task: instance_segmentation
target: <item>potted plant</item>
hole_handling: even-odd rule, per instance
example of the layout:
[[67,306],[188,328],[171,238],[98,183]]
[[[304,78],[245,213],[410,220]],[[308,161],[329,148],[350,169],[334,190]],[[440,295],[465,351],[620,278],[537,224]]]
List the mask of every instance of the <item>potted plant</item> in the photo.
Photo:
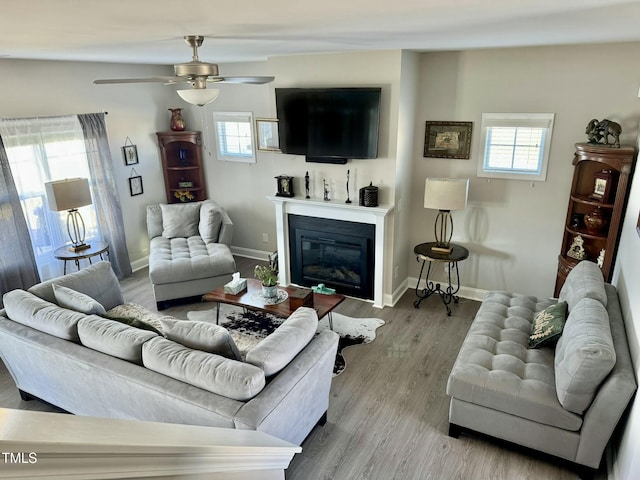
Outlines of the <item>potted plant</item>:
[[272,298],[277,296],[277,290],[278,272],[276,267],[272,265],[256,265],[254,271],[254,277],[262,281],[262,290],[265,298]]

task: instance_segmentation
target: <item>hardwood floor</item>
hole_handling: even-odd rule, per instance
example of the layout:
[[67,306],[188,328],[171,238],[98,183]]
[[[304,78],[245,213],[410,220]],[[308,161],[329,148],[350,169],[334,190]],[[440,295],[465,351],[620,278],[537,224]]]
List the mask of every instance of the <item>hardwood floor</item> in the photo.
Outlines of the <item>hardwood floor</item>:
[[[285,476],[289,480],[329,479],[336,480],[412,479],[455,480],[507,480],[543,479],[576,480],[577,475],[558,462],[519,451],[480,437],[463,434],[458,440],[447,436],[449,398],[444,394],[447,378],[463,339],[480,303],[464,299],[452,307],[453,313],[449,318],[439,298],[433,297],[423,301],[419,310],[413,307],[415,293],[409,289],[394,308],[375,309],[367,302],[347,298],[335,311],[354,317],[376,317],[384,319],[386,324],[378,329],[375,341],[368,345],[356,346],[346,350],[347,369],[333,381],[327,424],[314,429],[302,445],[303,452],[295,456]],[[126,300],[154,309],[155,304],[145,268],[121,282]],[[38,401],[22,402],[9,375],[3,365],[0,374],[0,407],[48,411],[53,409]],[[170,307],[163,312],[183,319],[190,310],[212,308],[208,304],[195,302]],[[251,277],[255,260],[237,257],[237,265],[243,277]],[[607,478],[602,471],[596,478]]]

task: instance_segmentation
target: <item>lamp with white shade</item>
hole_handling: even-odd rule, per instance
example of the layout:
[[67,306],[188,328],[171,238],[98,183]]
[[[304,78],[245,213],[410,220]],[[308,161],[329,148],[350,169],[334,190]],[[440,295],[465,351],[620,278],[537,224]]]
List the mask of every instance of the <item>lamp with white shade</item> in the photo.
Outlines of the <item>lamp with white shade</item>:
[[45,183],[45,189],[48,201],[49,209],[53,211],[68,211],[67,222],[67,229],[71,243],[70,251],[76,252],[90,248],[90,245],[85,243],[85,224],[78,210],[82,206],[90,205],[92,202],[88,179],[84,178],[72,178]]
[[452,249],[450,243],[453,233],[453,222],[450,211],[455,210],[463,210],[466,206],[467,202],[469,179],[427,178],[425,182],[424,208],[439,210],[435,223],[434,229],[436,240],[436,244],[432,247],[432,251],[442,253],[451,253]]

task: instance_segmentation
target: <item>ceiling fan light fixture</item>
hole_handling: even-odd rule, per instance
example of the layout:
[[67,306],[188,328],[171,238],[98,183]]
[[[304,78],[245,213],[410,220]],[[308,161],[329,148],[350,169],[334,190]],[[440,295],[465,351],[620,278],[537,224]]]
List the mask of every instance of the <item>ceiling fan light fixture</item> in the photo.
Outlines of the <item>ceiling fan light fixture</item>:
[[178,95],[185,101],[191,104],[199,106],[203,106],[214,101],[218,96],[221,90],[217,89],[184,89],[182,90],[177,90]]

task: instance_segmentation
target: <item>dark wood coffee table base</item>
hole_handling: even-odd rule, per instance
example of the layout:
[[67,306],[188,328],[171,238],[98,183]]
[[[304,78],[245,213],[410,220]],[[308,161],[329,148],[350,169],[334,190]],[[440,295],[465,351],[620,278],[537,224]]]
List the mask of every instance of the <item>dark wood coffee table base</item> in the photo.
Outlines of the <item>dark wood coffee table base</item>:
[[[276,304],[270,305],[266,305],[258,301],[259,296],[253,294],[257,291],[261,292],[262,288],[261,282],[256,279],[247,279],[247,289],[235,295],[225,293],[223,286],[203,295],[202,301],[217,302],[216,324],[219,320],[219,304],[224,303],[237,306],[248,309],[256,310],[269,313],[282,318],[287,318],[295,311],[290,308],[288,299]],[[342,295],[337,294],[329,295],[319,294],[313,293],[313,308],[316,310],[319,320],[328,314],[329,326],[333,330],[332,317],[332,311],[346,298]],[[278,288],[287,292],[289,295],[295,291],[297,287],[283,287],[279,286]]]

